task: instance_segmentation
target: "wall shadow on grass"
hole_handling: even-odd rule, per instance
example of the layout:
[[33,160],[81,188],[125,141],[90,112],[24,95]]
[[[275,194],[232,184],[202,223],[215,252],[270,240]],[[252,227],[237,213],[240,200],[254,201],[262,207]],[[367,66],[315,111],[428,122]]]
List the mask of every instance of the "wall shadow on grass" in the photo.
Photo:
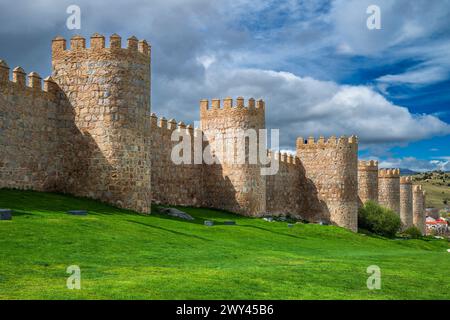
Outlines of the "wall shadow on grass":
[[125,220],[128,222],[140,225],[151,228],[160,230],[171,233],[177,235],[185,236],[186,237],[198,239],[204,241],[212,242],[213,240],[205,238],[199,236],[176,231],[161,227],[148,224],[136,221],[130,220]]
[[273,234],[279,235],[292,238],[301,239],[305,240],[306,238],[299,236],[288,234],[280,232],[278,232],[268,229],[256,226],[250,225],[239,225],[240,227],[244,227],[257,229],[262,231],[269,232]]

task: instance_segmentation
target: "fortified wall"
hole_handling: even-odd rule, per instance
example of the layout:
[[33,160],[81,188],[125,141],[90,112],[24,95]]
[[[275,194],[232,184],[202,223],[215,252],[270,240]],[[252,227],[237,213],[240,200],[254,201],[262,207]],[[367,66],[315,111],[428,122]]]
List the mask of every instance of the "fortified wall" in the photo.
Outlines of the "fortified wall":
[[378,161],[371,160],[369,161],[358,161],[358,194],[361,205],[369,201],[378,201]]
[[378,173],[378,181],[379,187],[378,200],[379,204],[387,208],[392,210],[398,214],[400,214],[400,173],[399,169],[380,169]]
[[50,77],[45,78],[42,86],[42,78],[36,73],[32,72],[27,75],[21,67],[16,67],[12,72],[12,81],[10,81],[10,69],[5,61],[0,60],[0,147],[1,151],[0,160],[0,187],[33,189],[38,191],[53,190],[58,190],[58,186],[61,182],[63,166],[62,154],[58,152],[61,146],[60,136],[66,136],[65,129],[61,124],[64,112],[59,102],[56,85]]
[[110,46],[106,48],[104,35],[94,34],[90,40],[90,48],[86,48],[86,40],[79,36],[72,37],[69,50],[66,46],[66,40],[57,36],[52,43],[52,58],[53,78],[65,96],[71,107],[70,121],[74,122],[80,133],[70,140],[70,153],[74,157],[72,165],[66,173],[68,181],[62,190],[80,196],[85,196],[105,201],[121,207],[143,212],[150,212],[150,117],[150,48],[145,41],[139,41],[134,37],[127,39],[127,48],[122,48],[119,35],[111,35]]
[[[71,37],[70,48],[64,38],[56,37],[52,42],[52,76],[43,80],[35,71],[27,75],[21,67],[13,69],[11,81],[9,65],[0,61],[0,187],[63,192],[96,199],[142,213],[151,213],[151,203],[174,205],[201,206],[226,210],[249,216],[285,215],[316,222],[326,222],[357,231],[357,210],[361,202],[378,199],[381,204],[400,212],[400,180],[398,171],[378,170],[376,162],[358,163],[358,142],[356,137],[296,139],[296,156],[267,151],[265,139],[257,131],[265,128],[265,101],[251,98],[246,102],[239,96],[234,103],[232,98],[207,100],[200,101],[200,129],[172,119],[159,118],[151,112],[150,100],[151,92],[151,49],[147,42],[129,37],[124,48],[120,36],[112,34],[107,45],[104,35],[94,34],[87,45],[86,39],[80,36]],[[415,188],[412,196],[415,225],[424,225],[424,195]],[[263,175],[261,170],[268,165],[261,160],[262,153],[278,163],[278,171],[272,175]],[[409,214],[409,194],[407,190],[402,197],[402,217]]]
[[309,203],[307,211],[317,219],[321,219],[325,221],[332,221],[338,225],[343,226],[352,230],[357,230],[358,190],[358,142],[356,137],[353,136],[349,138],[344,137],[338,138],[332,137],[327,140],[323,137],[320,137],[317,142],[311,137],[305,140],[301,137],[297,139],[297,156],[303,165],[308,181],[309,180],[307,194],[314,195],[317,200],[313,203]]
[[360,161],[358,168],[358,192],[360,200],[360,205],[370,200],[377,202],[382,206],[390,209],[399,214],[402,224],[402,229],[404,230],[413,226],[417,227],[425,235],[425,207],[424,192],[421,185],[413,185],[411,177],[400,177],[400,169],[378,169],[378,162],[372,161]]
[[[158,118],[153,112],[150,119],[151,125],[150,131],[151,133],[151,153],[150,151],[151,163],[152,201],[157,204],[166,204],[188,206],[204,206],[203,189],[203,167],[202,163],[194,163],[194,157],[195,139],[202,139],[200,130],[194,129],[192,125],[187,125],[182,122],[177,122],[173,119],[166,120],[164,117]],[[188,142],[188,147],[177,152],[176,146],[183,139]],[[172,160],[172,151],[178,155],[181,159],[180,163],[174,163]],[[175,142],[170,139],[175,132],[179,138]]]
[[402,228],[407,229],[413,226],[413,190],[412,181],[410,177],[400,177],[400,216],[402,223]]
[[[273,154],[274,161],[279,161],[278,173],[274,175],[270,175],[266,176],[267,212],[274,215],[283,216],[289,215],[299,219],[317,218],[309,215],[308,204],[315,195],[307,192],[308,186],[308,182],[305,175],[304,167],[298,157],[285,153],[277,152]],[[272,158],[272,152],[268,155]]]
[[[210,108],[208,100],[201,100],[200,110],[201,130],[204,134],[207,147],[205,154],[206,158],[210,158],[212,163],[205,165],[203,184],[205,192],[204,197],[206,207],[215,207],[242,214],[256,216],[266,214],[266,191],[265,178],[261,173],[261,162],[257,159],[251,163],[249,154],[257,155],[260,143],[258,133],[260,129],[265,129],[265,105],[263,100],[256,101],[251,98],[245,107],[244,98],[238,97],[234,106],[232,98],[225,98],[222,109],[220,99],[213,99]],[[236,158],[240,154],[245,157],[243,162]],[[246,136],[252,132],[254,136]],[[251,145],[255,150],[250,150]],[[239,153],[238,148],[243,148]]]
[[423,233],[421,234],[425,234],[426,230],[426,222],[425,199],[425,192],[422,187],[421,185],[414,185],[413,188],[413,204],[412,208],[413,212],[413,224]]

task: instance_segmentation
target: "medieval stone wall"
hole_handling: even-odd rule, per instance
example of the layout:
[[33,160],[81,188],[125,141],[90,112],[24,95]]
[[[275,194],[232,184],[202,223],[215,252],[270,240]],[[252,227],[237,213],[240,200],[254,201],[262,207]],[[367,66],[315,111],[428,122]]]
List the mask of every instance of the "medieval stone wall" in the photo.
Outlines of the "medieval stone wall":
[[[206,206],[254,216],[263,215],[266,211],[266,185],[265,176],[261,175],[261,165],[258,158],[255,164],[250,162],[250,145],[259,147],[258,129],[265,129],[265,109],[264,102],[260,99],[256,104],[254,99],[249,99],[248,106],[244,106],[244,99],[239,96],[234,107],[232,98],[223,99],[223,108],[221,108],[219,99],[213,99],[211,109],[208,100],[201,100],[200,107],[201,129],[205,136],[207,147],[204,154],[212,160],[212,164],[205,163],[204,172],[204,202]],[[251,144],[244,134],[252,132],[256,133],[256,143]],[[241,162],[238,158],[239,151],[243,147],[246,151],[242,153],[245,157],[245,161]],[[213,160],[218,159],[219,164]]]
[[13,70],[12,82],[9,78],[9,68],[5,61],[0,61],[0,187],[37,190],[42,191],[53,191],[58,190],[58,186],[61,180],[62,162],[62,156],[58,149],[60,142],[59,138],[62,133],[57,129],[60,118],[56,85],[50,77],[45,78],[43,88],[40,76],[33,72],[27,76],[22,68],[18,67]]
[[412,196],[413,200],[413,204],[412,208],[413,212],[413,225],[419,229],[422,233],[424,235],[425,235],[426,227],[426,223],[425,200],[425,194],[423,189],[421,185],[414,185],[413,188],[413,192]]
[[318,199],[314,203],[310,205],[309,212],[314,218],[329,221],[334,224],[356,231],[357,227],[358,193],[358,143],[356,137],[347,138],[343,137],[338,139],[332,137],[326,141],[322,136],[316,143],[311,136],[307,141],[302,138],[297,138],[297,156],[300,160],[306,172],[306,177],[309,182],[309,196],[313,199]]
[[86,40],[78,35],[71,38],[70,49],[66,48],[66,40],[57,36],[52,43],[52,55],[53,77],[66,96],[72,108],[72,119],[80,133],[67,142],[76,148],[69,152],[72,162],[67,165],[67,179],[62,191],[102,200],[123,208],[133,209],[139,212],[150,212],[151,195],[150,178],[150,49],[147,43],[132,37],[127,40],[127,48],[121,48],[121,38],[116,35],[111,36],[109,49],[105,45],[105,37],[95,34],[91,37],[90,48],[86,48]]
[[[200,141],[200,149],[202,146],[202,138],[201,133],[198,129],[194,129],[191,125],[187,126],[181,122],[177,124],[175,120],[171,119],[168,121],[164,118],[159,118],[154,114],[151,115],[151,159],[152,191],[153,201],[158,204],[164,204],[194,206],[203,206],[203,166],[201,160],[196,162],[194,158],[195,141]],[[178,152],[177,145],[183,148]],[[172,151],[174,151],[174,159],[172,159]],[[181,144],[186,141],[188,145]],[[187,151],[190,154],[183,154]],[[175,141],[172,141],[172,135]]]
[[392,210],[400,215],[400,173],[399,169],[380,169],[378,174],[378,186],[379,190],[378,197],[378,203],[382,206]]
[[[234,106],[232,98],[221,100],[202,100],[200,104],[201,129],[150,115],[150,48],[148,44],[133,37],[127,39],[127,48],[122,48],[120,36],[112,35],[108,48],[102,35],[93,34],[88,48],[83,37],[73,36],[68,49],[64,38],[56,37],[52,43],[52,77],[44,80],[43,89],[39,75],[31,73],[26,86],[26,75],[20,67],[13,71],[13,80],[9,81],[9,66],[0,61],[0,186],[64,192],[101,200],[120,207],[149,213],[151,202],[174,205],[202,206],[227,210],[245,215],[258,216],[266,214],[289,215],[315,222],[328,222],[356,231],[358,201],[377,200],[383,205],[400,213],[405,224],[411,223],[406,212],[413,211],[413,223],[424,230],[424,195],[422,190],[413,192],[413,208],[410,210],[410,194],[407,184],[402,183],[402,192],[398,170],[381,170],[377,174],[377,162],[357,162],[358,143],[356,137],[342,138],[297,140],[297,155],[278,154],[279,170],[275,175],[263,175],[261,170],[268,165],[262,161],[261,151],[267,152],[265,138],[260,137],[259,130],[265,128],[265,102],[260,100],[249,99],[246,107],[243,98],[238,97]],[[188,141],[187,146],[177,149],[182,141]]]
[[402,228],[407,229],[413,226],[413,194],[412,181],[410,177],[400,177],[400,216],[402,223]]
[[266,176],[266,211],[272,215],[288,216],[305,219],[306,199],[307,195],[305,191],[305,186],[306,179],[304,170],[298,158],[291,155],[285,154],[275,153],[275,161],[278,161],[279,168],[276,174]]
[[378,161],[369,160],[371,161],[358,161],[358,194],[361,205],[368,201],[378,201]]

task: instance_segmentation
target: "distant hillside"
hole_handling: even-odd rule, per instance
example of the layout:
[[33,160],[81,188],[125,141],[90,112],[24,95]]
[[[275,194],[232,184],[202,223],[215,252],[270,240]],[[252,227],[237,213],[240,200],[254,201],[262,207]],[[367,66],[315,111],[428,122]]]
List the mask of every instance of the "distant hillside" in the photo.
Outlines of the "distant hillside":
[[439,171],[430,172],[420,173],[413,175],[413,181],[418,184],[422,184],[425,189],[427,193],[426,202],[426,207],[433,207],[442,209],[450,205],[450,173],[446,172]]
[[409,175],[414,175],[418,174],[418,172],[410,170],[411,169],[401,168],[400,169],[400,173],[402,176]]

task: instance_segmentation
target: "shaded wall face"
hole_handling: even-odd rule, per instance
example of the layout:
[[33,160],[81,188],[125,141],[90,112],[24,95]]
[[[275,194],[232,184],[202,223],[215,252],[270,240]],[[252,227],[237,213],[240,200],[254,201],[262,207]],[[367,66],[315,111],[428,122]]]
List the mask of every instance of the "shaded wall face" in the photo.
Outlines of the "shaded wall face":
[[379,186],[378,203],[382,206],[386,208],[390,209],[400,215],[400,177],[379,177]]
[[273,215],[287,215],[301,219],[305,219],[309,218],[306,212],[307,204],[306,199],[307,195],[306,190],[306,179],[304,171],[297,158],[294,163],[289,163],[285,160],[279,160],[279,169],[277,174],[266,176],[266,191],[267,201],[266,206],[267,212]]
[[358,171],[358,195],[362,205],[368,201],[378,201],[378,169],[374,169],[360,168]]
[[[168,124],[167,120],[152,117],[151,132],[152,133],[151,156],[152,191],[153,201],[158,204],[164,204],[194,206],[203,206],[203,165],[194,163],[194,147],[195,139],[201,139],[201,133],[197,130],[182,128],[177,127],[175,122]],[[174,162],[171,156],[173,148],[182,141],[171,141],[172,133],[177,130],[180,134],[180,139],[186,139],[190,142],[187,150],[190,154],[191,161],[186,163],[180,163]],[[185,150],[180,151],[182,156]]]
[[[261,175],[261,167],[260,163],[252,164],[246,159],[245,164],[231,163],[237,159],[230,159],[219,164],[205,164],[203,178],[205,206],[227,210],[245,215],[258,216],[266,213],[266,177]],[[228,150],[233,149],[237,155],[237,148],[241,147],[236,136],[237,132],[233,133],[234,129],[244,130],[251,129],[257,130],[265,128],[264,108],[232,107],[218,109],[201,109],[201,128],[205,136],[205,145],[209,150],[210,155],[220,156],[226,154],[221,145],[225,145]]]
[[309,193],[309,197],[316,192],[318,201],[315,201],[315,206],[309,209],[315,217],[327,220],[334,224],[356,231],[357,229],[358,192],[357,147],[357,142],[349,143],[345,140],[334,141],[330,140],[329,141],[304,144],[303,143],[297,144],[297,156],[300,160],[305,170],[307,179],[315,189],[315,192]]
[[413,225],[419,229],[422,233],[425,236],[426,226],[425,201],[422,190],[417,191],[413,188]]
[[24,189],[31,189],[41,191],[57,191],[62,175],[62,155],[59,151],[60,144],[59,115],[58,101],[55,96],[38,88],[31,88],[22,83],[14,83],[5,78],[0,84],[0,187]]
[[403,230],[409,228],[413,226],[413,201],[412,184],[402,184],[404,183],[400,184],[400,216],[402,223]]
[[74,146],[66,157],[67,166],[65,191],[81,196],[85,196],[108,202],[121,207],[143,212],[150,212],[151,195],[150,154],[150,57],[135,50],[118,48],[75,49],[70,50],[53,50],[53,76],[72,107],[70,116],[81,134],[69,139],[67,148]]

